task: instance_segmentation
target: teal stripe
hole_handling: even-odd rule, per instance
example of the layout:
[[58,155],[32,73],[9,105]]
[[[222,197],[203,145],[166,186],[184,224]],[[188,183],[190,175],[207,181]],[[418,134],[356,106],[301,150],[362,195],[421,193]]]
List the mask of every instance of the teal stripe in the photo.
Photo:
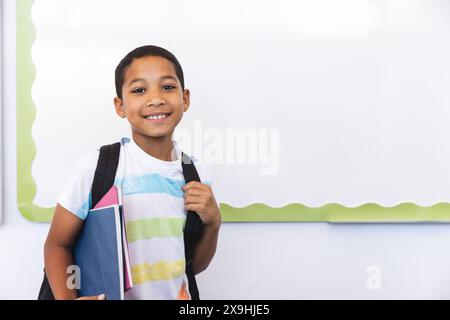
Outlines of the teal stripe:
[[185,221],[185,217],[172,217],[170,218],[155,218],[141,219],[128,222],[126,224],[127,239],[129,243],[135,242],[139,240],[155,238],[160,237],[183,237],[183,230]]
[[118,185],[122,184],[122,192],[124,196],[135,194],[150,193],[163,193],[171,195],[176,197],[183,198],[184,193],[181,187],[185,184],[184,180],[180,180],[168,178],[156,173],[151,174],[147,174],[125,177],[122,182],[121,179],[116,179],[115,184]]
[[[147,193],[165,193],[180,198],[184,198],[184,192],[181,187],[185,185],[184,180],[180,180],[164,177],[157,173],[152,174],[138,175],[125,178],[123,181],[122,189],[123,195],[127,195]],[[92,202],[92,194],[90,191],[88,198],[79,208],[75,213],[78,217],[84,220],[87,216],[90,207]],[[122,179],[116,178],[114,184],[120,187],[121,180]],[[210,181],[206,181],[205,184],[210,185]]]
[[81,206],[75,213],[79,218],[84,220],[87,217],[89,209],[91,206],[92,197],[92,193],[90,191],[88,198]]

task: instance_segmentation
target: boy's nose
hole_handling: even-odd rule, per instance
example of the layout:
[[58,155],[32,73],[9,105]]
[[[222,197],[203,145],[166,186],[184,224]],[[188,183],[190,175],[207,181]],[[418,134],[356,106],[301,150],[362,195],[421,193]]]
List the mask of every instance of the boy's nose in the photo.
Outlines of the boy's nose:
[[164,103],[163,99],[159,96],[153,96],[148,100],[146,104],[148,107],[153,106],[153,107],[157,107],[162,104],[164,104]]

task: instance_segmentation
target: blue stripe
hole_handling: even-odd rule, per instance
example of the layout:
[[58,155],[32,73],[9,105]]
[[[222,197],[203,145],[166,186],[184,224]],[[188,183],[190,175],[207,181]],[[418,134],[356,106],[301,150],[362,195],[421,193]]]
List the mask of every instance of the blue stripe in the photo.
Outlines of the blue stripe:
[[[152,174],[138,175],[125,178],[122,187],[122,191],[124,196],[128,195],[146,193],[163,193],[182,198],[184,197],[184,192],[181,187],[185,185],[185,180],[180,180],[164,177],[157,173]],[[92,200],[92,193],[90,192],[88,198],[75,213],[80,219],[86,219]],[[116,178],[114,182],[115,186],[120,186],[121,180],[120,178]],[[202,183],[204,183],[210,186],[210,182],[207,181]]]
[[148,193],[163,193],[171,195],[176,197],[183,198],[184,192],[181,187],[185,184],[185,180],[180,180],[168,178],[156,173],[148,174],[125,177],[124,181],[122,181],[117,177],[114,184],[119,185],[122,183],[122,192],[124,196],[135,194]]
[[90,206],[91,208],[92,195],[93,194],[89,193],[88,201],[87,199],[76,212],[76,214],[79,218],[84,220],[87,217]]

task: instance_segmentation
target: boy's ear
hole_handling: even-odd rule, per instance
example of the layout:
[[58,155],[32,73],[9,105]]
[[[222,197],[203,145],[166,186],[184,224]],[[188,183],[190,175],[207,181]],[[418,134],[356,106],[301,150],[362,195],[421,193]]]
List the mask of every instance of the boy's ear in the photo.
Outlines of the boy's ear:
[[189,109],[190,103],[190,91],[188,89],[184,89],[183,94],[183,111],[185,112]]
[[117,114],[122,118],[126,118],[126,115],[123,109],[123,101],[119,97],[115,97],[114,99],[114,103],[116,111]]

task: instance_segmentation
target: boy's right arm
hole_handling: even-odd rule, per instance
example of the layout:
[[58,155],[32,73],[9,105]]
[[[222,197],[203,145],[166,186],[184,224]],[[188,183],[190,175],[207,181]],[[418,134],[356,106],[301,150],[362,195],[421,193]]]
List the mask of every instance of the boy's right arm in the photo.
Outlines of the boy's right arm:
[[[67,285],[67,279],[71,275],[67,273],[67,268],[73,264],[72,248],[80,232],[83,225],[83,220],[73,214],[58,203],[57,203],[54,216],[52,222],[44,247],[45,269],[53,294],[56,300],[63,299],[77,299],[77,294],[76,289],[70,289]],[[86,297],[78,298],[81,300],[100,300],[105,297],[100,296]]]

